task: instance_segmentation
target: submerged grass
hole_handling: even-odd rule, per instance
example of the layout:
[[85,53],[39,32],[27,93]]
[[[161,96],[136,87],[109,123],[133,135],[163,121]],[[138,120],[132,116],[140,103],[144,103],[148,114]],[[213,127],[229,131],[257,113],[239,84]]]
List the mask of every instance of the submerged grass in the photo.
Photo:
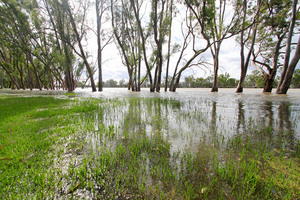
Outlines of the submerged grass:
[[29,97],[25,98],[1,95],[0,100],[0,199],[78,199],[82,198],[101,199],[298,199],[300,195],[300,181],[299,142],[294,145],[287,146],[284,139],[288,132],[274,135],[272,127],[261,130],[251,126],[231,137],[218,132],[216,126],[217,116],[207,117],[208,113],[197,110],[183,109],[183,103],[173,99],[152,98],[96,99],[57,99],[49,97]]

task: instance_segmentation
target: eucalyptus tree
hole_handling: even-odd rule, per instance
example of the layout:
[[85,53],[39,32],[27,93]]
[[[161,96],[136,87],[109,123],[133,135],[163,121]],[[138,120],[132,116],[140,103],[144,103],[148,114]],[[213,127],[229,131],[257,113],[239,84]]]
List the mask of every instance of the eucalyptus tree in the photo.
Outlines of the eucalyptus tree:
[[133,72],[132,66],[130,62],[131,48],[129,47],[130,43],[129,40],[132,39],[129,34],[128,23],[128,21],[132,19],[130,11],[131,10],[129,5],[127,1],[121,0],[123,1],[117,1],[111,0],[111,19],[113,32],[117,45],[119,48],[124,65],[127,67],[128,74],[129,76],[128,89],[129,91],[132,87],[132,70]]
[[[60,73],[56,72],[55,67],[51,64],[53,59],[53,43],[52,36],[47,32],[49,29],[39,6],[36,1],[30,1],[23,5],[17,2],[9,1],[3,1],[2,7],[3,11],[2,14],[6,20],[2,24],[1,30],[2,30],[8,43],[5,45],[9,51],[13,51],[17,54],[10,54],[14,56],[14,61],[15,71],[20,73],[20,83],[23,88],[25,88],[24,80],[27,76],[29,86],[31,90],[34,86],[33,82],[37,83],[38,88],[41,90],[43,86],[47,89],[49,87],[53,89],[53,81],[48,80],[53,80],[53,76],[61,82]],[[32,73],[35,77],[35,81],[33,80]],[[6,45],[8,44],[14,44],[12,45]]]
[[0,61],[0,65],[1,67],[9,77],[12,83],[13,84],[18,88],[16,89],[20,89],[19,85],[16,78],[16,74],[14,72],[13,66],[11,62],[10,62],[11,60],[9,56],[6,52],[8,52],[4,49],[3,45],[0,50],[0,56],[1,54]]
[[[196,23],[193,16],[195,14],[190,10],[195,8],[190,7],[192,8],[187,8],[185,21],[181,23],[181,31],[183,40],[181,46],[179,45],[173,47],[176,47],[172,50],[175,52],[179,51],[180,52],[176,62],[175,68],[173,72],[173,74],[171,78],[169,90],[175,92],[177,88],[179,85],[180,79],[182,74],[185,70],[194,66],[198,66],[206,63],[202,61],[201,57],[198,62],[195,62],[196,59],[210,47],[207,43],[202,49],[197,49],[195,44],[199,41],[199,37],[197,37],[197,27],[201,26],[198,21]],[[192,43],[193,53],[193,55],[188,58],[184,58],[184,55],[186,51],[190,45],[190,43]],[[182,65],[184,66],[180,67],[180,64],[182,64],[182,60],[183,60],[187,61]],[[188,30],[186,32],[184,27],[185,25]]]
[[168,19],[169,17],[169,21],[168,36],[168,46],[167,59],[165,81],[165,86],[164,90],[167,91],[168,85],[169,69],[170,64],[171,50],[171,42],[172,30],[172,26],[174,14],[173,7],[174,9],[174,0],[170,0],[169,3],[169,8],[167,14]]
[[[146,74],[143,79],[142,82],[147,79],[150,83],[150,92],[159,92],[161,87],[163,66],[167,65],[166,66],[166,76],[168,76],[169,70],[170,61],[170,57],[172,52],[171,43],[171,32],[174,4],[174,0],[155,1],[153,0],[145,2],[151,4],[150,16],[149,19],[147,17],[143,18],[140,14],[140,10],[143,4],[137,4],[137,1],[130,0],[131,6],[133,8],[135,19],[136,20],[139,39],[138,41],[139,51],[143,56],[144,65],[146,66]],[[167,49],[167,55],[165,55],[163,51],[165,42],[168,44]],[[166,78],[165,85],[165,91],[168,84],[167,80]]]
[[[30,44],[34,49],[31,53],[36,60],[35,62],[38,66],[41,81],[46,89],[55,89],[54,85],[54,81],[58,81],[59,83],[63,85],[64,81],[61,75],[62,68],[66,64],[59,62],[59,57],[64,56],[57,46],[58,39],[55,35],[52,30],[56,28],[53,24],[51,20],[53,20],[52,15],[50,15],[49,10],[48,1],[44,0],[37,4],[35,1],[32,1],[32,5],[29,5],[25,8],[30,15],[31,25],[33,31],[27,33],[30,37]],[[74,88],[72,83],[72,79],[69,77],[65,79],[68,90],[72,91]],[[45,4],[43,6],[42,2]]]
[[239,23],[240,13],[241,15],[240,9],[233,9],[233,13],[230,2],[225,0],[220,0],[218,1],[207,1],[207,2],[208,20],[206,23],[206,27],[205,31],[209,38],[208,44],[212,44],[210,46],[211,54],[213,58],[214,70],[214,78],[213,85],[211,91],[216,93],[218,90],[218,85],[217,85],[219,65],[219,56],[222,42],[226,39],[238,33],[239,30],[237,29]]
[[75,16],[71,7],[68,0],[62,0],[61,5],[64,11],[68,15],[72,29],[73,33],[74,33],[77,44],[79,48],[78,52],[73,44],[72,47],[76,54],[81,57],[84,63],[88,73],[91,84],[92,90],[94,92],[96,91],[96,87],[93,76],[94,72],[88,61],[88,55],[85,51],[82,44],[82,40],[84,36],[86,33],[86,28],[84,27],[84,23],[85,23],[88,6],[88,1],[81,2],[77,2],[80,4],[77,9],[83,13],[76,15],[77,19],[79,19],[79,22],[75,20]]
[[285,57],[283,65],[283,69],[282,71],[280,80],[277,89],[276,93],[281,94],[286,94],[292,81],[293,73],[298,62],[299,62],[300,56],[300,38],[299,36],[298,41],[296,49],[295,54],[291,61],[290,60],[291,47],[292,43],[292,38],[294,34],[294,30],[296,23],[297,18],[299,19],[299,15],[297,16],[297,13],[299,13],[299,8],[297,8],[298,0],[293,0],[292,13],[292,17],[291,17],[289,30],[286,47]]
[[[134,91],[140,91],[141,83],[141,79],[142,49],[142,45],[144,49],[144,47],[141,40],[149,37],[145,36],[143,30],[140,29],[138,25],[141,19],[140,16],[142,15],[141,11],[144,1],[135,1],[124,0],[120,1],[111,2],[111,8],[112,24],[115,40],[122,56],[123,63],[127,68],[128,74],[129,76],[128,89],[132,89]],[[148,60],[145,60],[146,63]]]
[[[75,46],[77,43],[74,32],[71,25],[71,20],[68,14],[63,6],[62,7],[63,2],[56,0],[44,0],[44,5],[51,25],[51,29],[53,32],[53,59],[51,63],[57,65],[56,71],[64,74],[65,80],[63,84],[68,91],[73,91],[76,85],[75,80],[75,76],[74,65],[76,58],[74,54],[75,50],[76,50]],[[79,56],[81,55],[77,52]]]
[[19,79],[20,87],[21,88],[24,90],[26,89],[25,82],[25,75],[24,64],[26,63],[26,59],[24,55],[20,49],[16,49],[16,51],[12,53],[16,54],[13,57],[13,65],[16,70],[17,70]]
[[253,61],[254,65],[258,68],[262,75],[264,79],[264,85],[263,92],[271,92],[273,87],[274,82],[278,69],[281,65],[280,58],[281,60],[281,51],[284,46],[286,35],[289,30],[290,20],[289,16],[291,16],[292,0],[285,0],[281,1],[275,0],[267,0],[262,2],[261,7],[260,22],[257,28],[258,29],[255,47],[253,53]]
[[102,53],[105,47],[112,41],[113,37],[112,38],[113,35],[109,33],[105,33],[105,31],[103,27],[106,21],[108,20],[105,19],[105,14],[109,11],[110,7],[110,4],[108,0],[95,0],[96,5],[95,6],[96,10],[97,30],[96,34],[97,36],[98,54],[97,58],[98,62],[98,91],[103,91],[103,87],[102,68],[103,59],[102,57]]
[[[173,13],[172,12],[172,8],[173,1],[167,0],[160,1],[152,0],[152,7],[150,17],[151,15],[151,20],[150,22],[153,28],[153,32],[154,40],[156,45],[155,48],[156,66],[154,76],[154,86],[156,90],[156,92],[160,92],[161,82],[162,70],[164,61],[163,50],[163,45],[167,37],[168,37],[169,40],[168,45],[169,50],[168,54],[170,51],[170,33],[172,25],[172,13],[170,16],[169,12]],[[171,55],[167,55],[168,58]]]
[[[243,86],[247,73],[248,67],[250,63],[251,57],[255,42],[256,38],[257,28],[257,26],[259,22],[259,17],[261,6],[261,0],[257,0],[256,5],[255,7],[255,1],[241,0],[237,0],[236,3],[235,7],[240,7],[243,9],[240,9],[242,13],[241,24],[241,29],[239,37],[239,42],[241,49],[240,48],[241,66],[240,65],[241,69],[240,77],[238,85],[236,92],[238,93],[242,93],[243,91]],[[248,48],[248,52],[246,56],[245,54],[245,49]],[[252,24],[249,29],[244,29],[251,24],[252,22]]]
[[132,76],[133,76],[132,81],[132,89],[135,91],[140,91],[141,89],[141,73],[142,57],[141,38],[141,34],[142,34],[139,28],[138,27],[136,20],[134,20],[135,17],[134,10],[133,6],[134,6],[137,11],[136,12],[138,18],[139,20],[141,13],[141,7],[143,6],[142,1],[135,1],[133,5],[131,3],[130,4],[129,3],[132,14],[131,13],[130,28],[128,29],[132,30],[128,33],[130,33],[132,39],[130,41],[131,51],[130,62],[133,67]]
[[25,49],[27,53],[29,48],[27,44],[28,38],[26,34],[21,31],[23,27],[25,28],[29,27],[28,16],[23,13],[19,4],[5,0],[0,4],[0,31],[1,29],[0,38],[0,65],[5,72],[9,77],[14,87],[15,85],[19,90],[20,88],[17,78],[18,76],[18,71],[16,67],[19,64],[17,58],[18,60],[17,53],[19,56],[19,52]]
[[[19,88],[19,87],[14,74],[14,70],[11,67],[11,61],[10,57],[11,53],[9,52],[9,48],[6,48],[11,45],[9,38],[7,38],[5,32],[11,32],[10,28],[5,25],[8,23],[4,22],[7,20],[1,14],[0,17],[0,31],[1,29],[0,36],[0,62],[1,84],[1,88],[3,88],[3,80],[4,74],[3,76],[4,72],[16,86],[17,84],[18,90]],[[3,6],[0,6],[0,11],[2,14],[3,10]]]
[[[201,54],[205,52],[209,47],[208,39],[204,31],[204,25],[206,18],[207,12],[205,11],[206,7],[205,6],[205,2],[202,2],[202,4],[191,1],[185,1],[186,9],[185,17],[181,25],[181,31],[183,40],[181,46],[177,46],[174,50],[175,52],[179,50],[180,51],[175,67],[172,78],[170,84],[170,89],[168,90],[175,92],[179,84],[182,73],[186,70],[194,66],[200,66],[205,67],[208,63],[203,58],[199,58]],[[184,57],[184,55],[189,46],[192,46],[193,54],[187,58]],[[197,43],[201,43],[202,37],[205,38],[206,44],[201,48],[197,47]],[[196,61],[197,57],[200,59]],[[178,66],[183,65],[182,68]],[[184,63],[182,62],[184,59]]]
[[154,92],[155,88],[155,83],[154,85],[153,80],[151,72],[152,68],[153,68],[154,62],[151,63],[151,59],[152,61],[154,60],[152,56],[150,58],[146,55],[148,54],[146,46],[147,46],[147,39],[151,34],[151,30],[146,29],[148,28],[143,28],[142,24],[142,20],[140,14],[140,7],[136,4],[134,0],[130,0],[131,7],[132,7],[137,25],[139,35],[140,39],[140,46],[142,46],[142,49],[143,57],[146,68],[147,73],[145,77],[144,76],[144,80],[148,80],[150,84],[150,92]]
[[[170,12],[172,12],[173,6],[172,7],[173,1],[168,0],[158,1],[151,0],[145,2],[151,4],[150,17],[148,21],[140,16],[140,8],[136,2],[132,0],[130,2],[134,12],[135,19],[137,23],[137,29],[140,37],[139,43],[142,48],[139,52],[143,52],[143,58],[147,73],[143,80],[148,79],[150,83],[150,93],[155,91],[159,92],[161,87],[162,71],[165,59],[163,52],[163,46],[168,36],[170,42],[170,31],[172,22]],[[152,51],[149,57],[149,48]],[[154,68],[154,73],[152,72]]]
[[[195,61],[199,56],[210,48],[210,40],[209,36],[206,32],[207,27],[207,23],[211,17],[211,13],[209,7],[207,7],[207,1],[202,1],[200,2],[192,0],[185,0],[184,3],[187,9],[186,12],[185,23],[182,23],[181,29],[183,40],[181,47],[180,54],[177,61],[170,85],[170,91],[175,92],[179,84],[182,73],[187,69],[193,66],[204,66],[208,64],[205,59],[201,58],[195,62]],[[192,46],[193,54],[188,58],[183,58],[186,51],[190,45],[191,42]],[[182,62],[182,60],[186,60],[182,67],[178,67]],[[185,24],[187,31],[184,31],[183,24]],[[200,49],[198,43],[203,44]]]
[[[198,33],[207,44],[200,50],[194,50],[194,54],[184,68],[188,68],[190,64],[191,65],[193,60],[208,49],[210,49],[212,57],[213,57],[214,75],[213,85],[211,91],[216,93],[218,90],[217,82],[219,65],[219,54],[221,49],[221,45],[224,40],[229,38],[239,33],[239,19],[241,14],[240,9],[234,9],[232,2],[227,1],[223,0],[216,1],[212,0],[197,1],[193,0],[185,0],[185,4],[192,14],[190,18],[196,22],[196,27],[192,29],[198,29]],[[193,30],[193,37],[197,34],[195,30]]]

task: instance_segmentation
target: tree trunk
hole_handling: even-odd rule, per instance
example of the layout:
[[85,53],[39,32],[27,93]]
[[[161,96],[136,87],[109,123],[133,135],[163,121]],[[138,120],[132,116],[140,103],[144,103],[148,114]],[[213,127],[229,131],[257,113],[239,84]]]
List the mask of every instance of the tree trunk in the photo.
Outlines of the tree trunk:
[[[179,65],[181,60],[182,60],[184,53],[184,52],[186,49],[188,45],[188,38],[191,33],[192,32],[188,32],[188,33],[184,38],[184,40],[180,54],[176,64],[175,69],[173,73],[172,79],[171,80],[170,87],[169,91],[175,92],[176,90],[175,82],[178,68]],[[190,63],[199,55],[196,51],[193,56],[187,63]],[[189,66],[184,66],[184,68],[186,68]],[[179,78],[180,80],[180,77]]]
[[111,1],[111,19],[113,31],[113,33],[121,49],[121,51],[123,55],[127,69],[129,77],[128,88],[129,91],[132,86],[132,70],[130,68],[130,63],[128,58],[126,52],[124,45],[122,43],[121,39],[116,30],[115,23],[114,13],[113,6],[113,1]]
[[164,86],[165,93],[167,90],[168,84],[169,68],[170,58],[171,42],[172,31],[171,30],[172,26],[173,14],[172,16],[173,12],[173,0],[171,0],[170,5],[171,3],[170,8],[170,23],[168,37],[168,48],[167,61],[166,72],[165,87]]
[[[142,53],[141,42],[141,36],[142,32],[141,34],[139,27],[137,31],[138,37],[137,36],[138,52],[138,76],[137,91],[140,91],[141,89],[141,62],[142,56],[141,58]],[[138,12],[137,15],[138,19],[140,17]],[[138,0],[137,3],[138,5]]]
[[[218,77],[219,61],[219,54],[222,41],[221,39],[220,41],[216,42],[217,43],[212,45],[214,46],[210,47],[211,49],[212,54],[214,59],[214,76],[213,83],[212,87],[211,92],[218,92]],[[214,49],[214,53],[213,51]]]
[[51,73],[49,74],[50,80],[50,84],[51,90],[55,90],[53,77]]
[[20,73],[20,79],[21,85],[23,90],[27,90],[26,89],[24,82],[23,73]]
[[137,85],[137,67],[135,64],[134,71],[135,71],[134,74],[134,91],[137,91],[138,86]]
[[101,35],[101,19],[99,9],[100,9],[99,4],[99,0],[96,0],[96,5],[97,29],[97,35],[98,53],[98,79],[99,77],[98,84],[98,90],[99,92],[103,91],[103,87],[102,82],[103,82],[102,77],[102,52]]
[[22,65],[21,64],[19,68],[19,62],[17,59],[15,62],[14,60],[15,69],[16,67],[19,72],[20,78],[20,80],[21,86],[23,90],[27,90],[26,89],[24,82]]
[[266,93],[271,93],[272,92],[272,88],[273,86],[274,80],[268,79],[266,79],[264,85],[263,92]]
[[139,53],[138,64],[138,82],[137,87],[138,85],[137,91],[140,91],[141,89],[141,55],[140,57],[141,53],[140,40],[140,35],[138,38],[138,45],[139,45],[138,49]]
[[[65,80],[66,87],[69,92],[72,92],[74,89],[74,87],[72,79],[73,68],[72,65],[72,60],[71,56],[72,54],[70,49],[65,41],[63,41],[63,47],[65,58],[64,64]],[[62,34],[64,35],[63,32]]]
[[184,51],[182,51],[179,59],[176,65],[176,69],[175,69],[173,77],[171,83],[169,92],[170,91],[175,92],[177,88],[178,87],[182,72],[188,68],[194,60],[196,58],[201,54],[205,52],[209,47],[208,43],[207,46],[201,50],[195,52],[194,54],[181,69],[180,69],[176,78],[176,80],[175,81],[175,77],[177,69],[177,68],[179,64]]
[[181,75],[182,71],[179,71],[179,72],[176,79],[174,84],[173,85],[170,89],[170,91],[175,92],[176,92],[177,87],[178,87]]
[[30,67],[29,66],[29,62],[27,58],[27,63],[28,77],[28,81],[29,87],[32,92],[33,89],[33,81],[31,75]]
[[264,77],[264,85],[263,92],[266,93],[271,93],[272,91],[273,86],[276,74],[277,69],[276,71],[276,69],[272,69],[271,73],[269,75],[265,74]]
[[162,3],[161,13],[159,26],[158,23],[158,15],[157,11],[158,7],[158,1],[154,0],[154,18],[153,22],[154,38],[158,52],[158,57],[156,73],[155,72],[156,78],[155,76],[156,81],[154,81],[154,83],[156,88],[156,92],[160,92],[161,83],[162,67],[163,63],[162,46],[163,36],[161,32],[163,17],[164,6],[165,2],[164,1],[160,2]]
[[277,35],[278,39],[277,43],[276,44],[275,50],[273,54],[273,63],[271,68],[270,65],[256,60],[256,58],[255,56],[253,60],[254,64],[257,63],[265,67],[266,67],[268,72],[266,72],[261,68],[263,67],[258,67],[258,68],[262,73],[264,80],[264,87],[263,92],[272,92],[273,85],[277,71],[278,67],[278,59],[280,54],[281,44],[282,41],[286,33],[286,30],[281,36]]
[[129,72],[129,76],[128,89],[129,91],[132,87],[133,88],[132,74],[133,73]]
[[[245,77],[245,62],[244,47],[245,49],[244,32],[246,31],[242,30],[241,32],[240,39],[240,44],[241,48],[240,52],[241,62],[241,72],[239,81],[238,86],[236,92],[237,93],[242,93],[243,91],[243,84]],[[243,23],[244,24],[246,19],[247,5],[247,0],[244,0],[243,3],[244,8]]]
[[73,91],[73,86],[72,82],[71,73],[68,69],[65,73],[65,80],[67,88],[68,91],[71,92]]
[[236,92],[237,93],[243,93],[243,82],[245,81],[240,78]]
[[[279,94],[286,94],[287,91],[289,87],[291,80],[288,80],[288,78],[292,79],[292,76],[294,69],[288,69],[291,67],[292,68],[294,67],[290,65],[289,65],[292,38],[296,20],[297,10],[297,6],[298,0],[294,0],[293,3],[292,13],[293,13],[288,35],[286,47],[285,59],[284,61],[283,68],[280,79],[277,89],[276,93]],[[296,56],[297,59],[297,52],[299,44],[299,39],[298,42],[295,56],[294,55],[293,61],[295,57]],[[286,75],[286,74],[288,70],[290,74],[292,71],[292,74]],[[282,87],[283,83],[285,86]],[[298,54],[300,54],[299,51]]]
[[36,81],[38,85],[39,90],[42,90],[42,87],[38,73],[36,69],[36,67],[33,61],[32,56],[33,55],[27,55],[27,60],[28,58],[33,68],[33,72],[36,78]]
[[98,84],[98,91],[101,92],[103,91],[103,85],[102,70],[102,51],[98,49],[98,79],[99,77]]
[[0,70],[0,89],[3,89],[4,88],[3,79],[3,72],[4,71]]
[[134,0],[130,0],[131,4],[132,8],[133,6],[134,11],[138,26],[140,33],[140,34],[142,41],[142,46],[143,50],[144,60],[146,67],[150,83],[150,92],[154,92],[154,88],[155,89],[153,85],[151,72],[149,64],[147,58],[148,60],[146,50],[146,42],[142,27],[137,10],[137,9],[134,3]]
[[[241,53],[240,51],[241,59],[241,73],[240,78],[236,92],[237,93],[242,93],[243,91],[243,84],[247,74],[248,67],[249,65],[252,52],[253,51],[256,38],[257,28],[257,24],[256,24],[259,19],[258,19],[260,11],[261,4],[261,0],[258,0],[257,3],[257,11],[258,9],[257,15],[257,19],[254,19],[254,28],[252,34],[252,39],[251,44],[246,60],[245,59],[244,52],[245,42],[243,38],[244,36],[244,30],[241,31],[241,42],[240,40],[241,46]],[[244,0],[244,18],[246,18],[247,0]]]
[[218,53],[217,51],[219,50],[217,50],[215,55],[214,56],[214,78],[212,87],[211,92],[218,92],[218,88],[217,84],[218,78],[218,72],[219,64]]
[[291,81],[293,76],[293,73],[298,62],[299,62],[300,56],[300,37],[299,37],[297,45],[295,54],[289,65],[289,66],[285,74],[285,76],[279,88],[278,88],[276,93],[279,94],[286,94],[290,86]]

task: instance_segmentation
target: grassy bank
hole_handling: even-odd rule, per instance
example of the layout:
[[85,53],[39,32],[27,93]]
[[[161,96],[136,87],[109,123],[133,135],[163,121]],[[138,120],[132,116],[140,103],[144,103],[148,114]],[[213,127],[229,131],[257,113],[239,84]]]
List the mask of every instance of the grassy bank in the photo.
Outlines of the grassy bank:
[[[57,99],[50,97],[17,97],[1,95],[0,103],[0,199],[78,199],[82,198],[101,199],[296,199],[300,197],[300,180],[299,143],[288,147],[284,146],[285,138],[291,133],[284,132],[274,135],[271,127],[260,130],[250,125],[245,131],[230,137],[226,137],[213,128],[202,130],[198,123],[209,124],[207,114],[196,110],[184,112],[181,109],[183,103],[172,99],[150,98],[90,99],[75,98],[71,95],[66,95],[66,99]],[[197,143],[193,149],[186,147],[195,143],[197,138]],[[181,143],[187,144],[182,147]]]

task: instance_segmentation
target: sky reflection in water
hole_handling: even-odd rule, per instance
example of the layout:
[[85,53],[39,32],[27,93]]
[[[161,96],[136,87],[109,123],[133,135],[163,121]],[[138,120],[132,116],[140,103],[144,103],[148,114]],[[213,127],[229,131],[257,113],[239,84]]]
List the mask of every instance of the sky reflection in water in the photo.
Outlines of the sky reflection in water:
[[[119,130],[122,131],[146,131],[147,135],[151,136],[154,132],[163,132],[166,138],[172,145],[171,151],[188,148],[195,151],[204,142],[212,145],[222,137],[226,140],[238,134],[245,134],[252,128],[259,130],[270,127],[272,134],[281,134],[285,132],[290,133],[286,141],[286,145],[295,145],[300,138],[300,90],[294,89],[289,90],[288,95],[265,94],[261,92],[261,89],[245,89],[243,94],[236,94],[234,89],[220,89],[218,93],[211,93],[209,89],[178,89],[177,92],[170,92],[150,93],[148,89],[144,88],[141,92],[135,92],[129,91],[125,88],[104,88],[103,93],[96,92],[92,93],[90,89],[75,89],[76,97],[109,98],[125,99],[129,105],[118,108],[114,112],[110,111],[104,117],[106,125],[112,125],[125,129],[129,127],[124,124],[125,117],[132,117],[141,122],[139,127],[130,127],[134,130]],[[158,102],[150,105],[146,105],[145,101],[132,105],[129,100],[131,97],[152,98],[167,98],[181,102],[179,107],[166,106]],[[64,98],[65,91],[20,91],[4,90],[0,93],[17,94],[23,96],[46,95],[52,95]],[[136,112],[140,116],[128,116],[129,109],[137,109]],[[161,120],[162,124],[161,127],[150,122],[155,117],[156,123]],[[188,134],[188,139],[185,139],[185,134]]]

